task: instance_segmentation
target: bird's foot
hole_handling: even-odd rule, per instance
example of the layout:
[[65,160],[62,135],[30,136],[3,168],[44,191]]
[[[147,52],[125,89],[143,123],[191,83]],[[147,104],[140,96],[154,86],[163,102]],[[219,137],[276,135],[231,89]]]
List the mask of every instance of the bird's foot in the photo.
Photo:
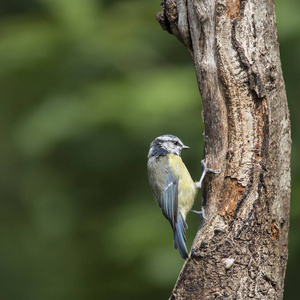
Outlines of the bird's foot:
[[205,215],[204,210],[202,207],[201,211],[191,210],[190,211],[200,215],[206,220],[207,220],[206,216]]
[[202,183],[207,172],[215,173],[216,174],[220,173],[220,171],[212,170],[214,169],[207,168],[204,162],[204,160],[201,160],[201,163],[203,167],[203,171],[200,179],[198,183],[197,181],[196,184],[197,189],[200,189],[202,187]]

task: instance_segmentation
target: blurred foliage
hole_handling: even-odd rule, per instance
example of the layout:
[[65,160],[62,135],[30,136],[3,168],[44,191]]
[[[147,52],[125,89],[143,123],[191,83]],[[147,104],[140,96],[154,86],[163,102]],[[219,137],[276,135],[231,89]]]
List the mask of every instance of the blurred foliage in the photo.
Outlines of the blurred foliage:
[[[0,87],[2,98],[0,105],[0,156],[1,162],[0,177],[0,232],[1,236],[0,259],[0,294],[2,299],[12,300],[63,299],[167,299],[184,262],[173,248],[170,226],[160,213],[149,188],[146,173],[146,159],[149,143],[158,135],[169,132],[176,135],[193,148],[182,157],[196,180],[201,174],[200,161],[203,149],[201,103],[193,68],[188,52],[175,38],[162,31],[155,18],[155,13],[160,10],[159,1],[118,0],[3,0],[0,5]],[[279,40],[293,128],[299,128],[300,119],[296,116],[300,106],[297,96],[300,92],[299,78],[300,62],[298,57],[300,50],[299,18],[300,4],[297,0],[277,0],[276,5]],[[300,204],[295,201],[300,195],[299,176],[300,162],[297,158],[300,140],[299,133],[293,130],[292,177],[293,181],[288,273],[286,280],[286,299],[298,299],[297,286],[300,240],[298,229],[300,222]],[[188,218],[189,227],[187,235],[189,248],[197,230],[199,217],[191,213]],[[195,208],[200,209],[200,195]]]

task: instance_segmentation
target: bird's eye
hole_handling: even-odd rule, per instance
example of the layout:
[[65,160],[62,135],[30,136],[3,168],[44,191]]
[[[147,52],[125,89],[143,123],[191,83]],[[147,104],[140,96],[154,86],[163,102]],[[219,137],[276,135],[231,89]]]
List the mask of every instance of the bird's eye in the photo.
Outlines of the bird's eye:
[[177,146],[179,145],[179,142],[177,141],[173,143]]

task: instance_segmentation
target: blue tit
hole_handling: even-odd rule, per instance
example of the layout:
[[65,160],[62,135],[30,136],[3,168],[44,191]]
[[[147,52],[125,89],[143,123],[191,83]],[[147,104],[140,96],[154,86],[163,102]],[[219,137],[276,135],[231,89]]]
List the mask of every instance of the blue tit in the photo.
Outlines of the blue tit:
[[171,135],[163,135],[158,137],[151,143],[148,155],[148,162],[147,166],[148,172],[149,182],[155,197],[162,211],[163,215],[167,218],[171,225],[173,230],[173,238],[174,248],[179,250],[180,255],[184,259],[188,259],[188,252],[185,244],[186,238],[185,229],[187,229],[186,217],[188,213],[192,208],[197,191],[201,186],[200,182],[194,183],[186,167],[181,158],[181,150],[190,148],[188,146],[184,145],[178,137]]

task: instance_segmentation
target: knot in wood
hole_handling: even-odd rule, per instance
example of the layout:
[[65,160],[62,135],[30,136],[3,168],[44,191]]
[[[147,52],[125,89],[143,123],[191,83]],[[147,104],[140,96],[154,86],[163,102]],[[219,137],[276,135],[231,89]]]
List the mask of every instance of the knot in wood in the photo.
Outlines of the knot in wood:
[[226,12],[226,8],[225,4],[221,3],[218,3],[216,7],[216,14],[217,16],[221,16]]

